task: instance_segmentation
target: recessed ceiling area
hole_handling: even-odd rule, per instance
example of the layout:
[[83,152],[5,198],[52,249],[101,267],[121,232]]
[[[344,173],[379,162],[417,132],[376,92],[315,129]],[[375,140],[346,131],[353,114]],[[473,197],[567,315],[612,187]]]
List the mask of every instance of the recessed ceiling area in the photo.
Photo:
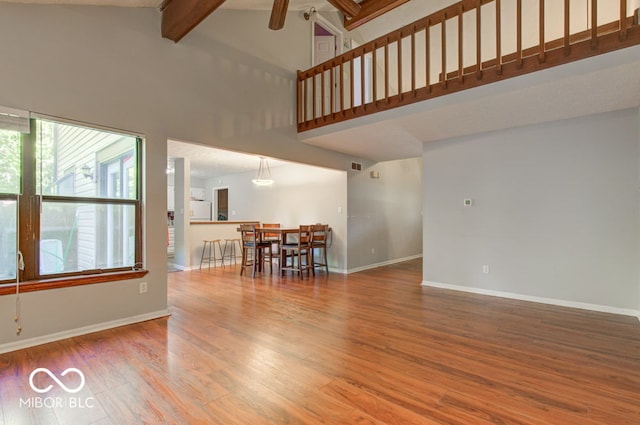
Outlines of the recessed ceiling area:
[[[171,140],[169,140],[167,145],[168,169],[173,169],[175,158],[188,158],[190,162],[190,177],[205,180],[209,178],[247,172],[257,172],[259,164],[260,156],[219,149],[208,146]],[[289,162],[283,161],[268,157],[268,163],[271,169],[282,165],[289,164]]]

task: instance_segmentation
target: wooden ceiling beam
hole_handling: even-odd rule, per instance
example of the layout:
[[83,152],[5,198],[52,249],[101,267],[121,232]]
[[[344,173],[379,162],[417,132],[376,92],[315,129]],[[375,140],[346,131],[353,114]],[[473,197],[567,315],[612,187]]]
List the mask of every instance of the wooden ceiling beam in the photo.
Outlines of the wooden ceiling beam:
[[344,22],[344,28],[350,31],[376,18],[401,5],[409,1],[410,0],[365,0],[360,3],[360,11],[349,20],[345,15]]
[[179,41],[221,5],[226,0],[164,0],[160,7],[162,13],[161,28],[162,37],[169,39],[177,43]]
[[337,8],[344,16],[348,18],[352,18],[358,14],[361,9],[361,5],[354,0],[327,0],[330,4]]
[[286,16],[288,7],[288,0],[274,0],[273,3],[270,19],[268,27],[272,30],[281,30],[284,26]]

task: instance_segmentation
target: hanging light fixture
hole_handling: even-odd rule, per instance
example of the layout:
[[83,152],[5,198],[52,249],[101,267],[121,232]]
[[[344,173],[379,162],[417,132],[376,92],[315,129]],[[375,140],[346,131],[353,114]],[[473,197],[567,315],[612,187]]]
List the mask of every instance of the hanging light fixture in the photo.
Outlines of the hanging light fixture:
[[271,176],[270,169],[267,161],[265,157],[260,157],[260,162],[257,177],[251,181],[258,186],[266,186],[270,185],[274,183],[274,181]]

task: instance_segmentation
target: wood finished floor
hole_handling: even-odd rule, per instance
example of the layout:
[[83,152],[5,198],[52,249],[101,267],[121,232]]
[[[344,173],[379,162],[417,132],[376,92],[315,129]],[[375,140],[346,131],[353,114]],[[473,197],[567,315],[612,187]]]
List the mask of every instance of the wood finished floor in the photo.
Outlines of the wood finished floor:
[[[169,277],[171,317],[123,327],[0,355],[0,421],[4,424],[365,424],[640,424],[640,323],[633,317],[618,316],[421,287],[420,260],[348,275],[325,274],[303,281],[290,277],[240,277],[235,269],[170,273]],[[20,399],[36,395],[29,386],[29,375],[36,367],[47,367],[57,375],[67,368],[76,367],[86,374],[86,386],[73,397],[94,407],[69,407],[70,396],[56,385],[46,396],[63,400],[64,407],[30,408],[20,405]],[[34,380],[40,387],[56,383],[41,374]]]

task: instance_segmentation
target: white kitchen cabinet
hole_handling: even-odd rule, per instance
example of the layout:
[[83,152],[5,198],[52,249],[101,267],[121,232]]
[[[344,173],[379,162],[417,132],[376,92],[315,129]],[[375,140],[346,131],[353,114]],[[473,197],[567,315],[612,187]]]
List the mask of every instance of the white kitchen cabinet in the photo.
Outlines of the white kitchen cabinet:
[[195,200],[204,200],[205,198],[205,189],[203,188],[192,187],[191,189],[190,187],[190,197]]

